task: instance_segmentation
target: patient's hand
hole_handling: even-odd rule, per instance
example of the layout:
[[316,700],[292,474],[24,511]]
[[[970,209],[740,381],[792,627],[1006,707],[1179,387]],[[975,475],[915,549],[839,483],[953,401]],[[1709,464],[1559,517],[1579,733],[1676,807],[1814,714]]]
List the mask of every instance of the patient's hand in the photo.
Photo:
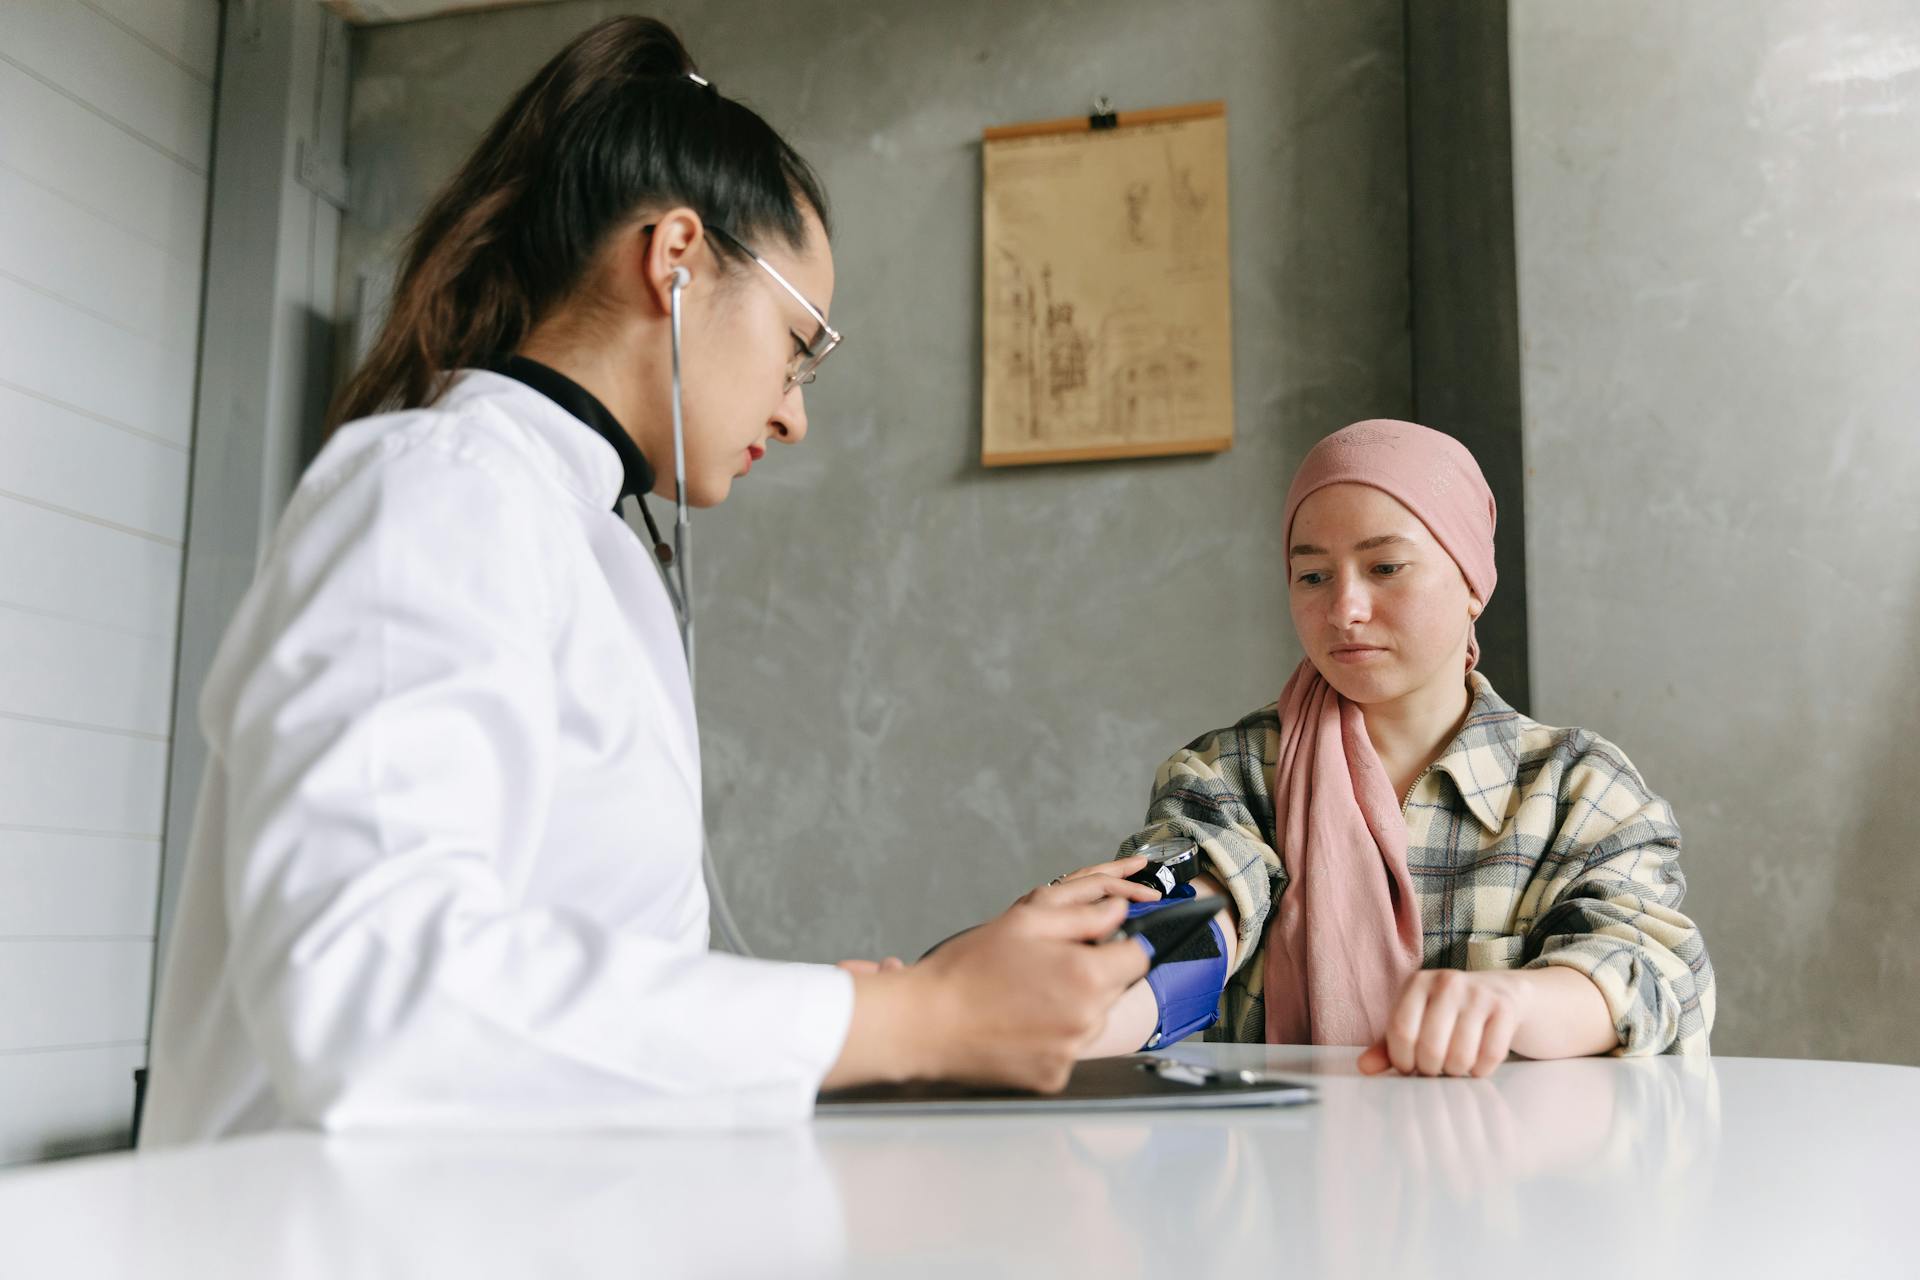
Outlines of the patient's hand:
[[1536,1059],[1586,1056],[1610,1051],[1620,1043],[1604,998],[1590,979],[1573,968],[1550,967],[1541,969],[1477,971],[1424,970],[1411,975],[1389,1016],[1385,1035],[1362,1053],[1357,1065],[1363,1074],[1374,1075],[1393,1070],[1403,1075],[1487,1076],[1513,1053]]
[[1404,1075],[1487,1076],[1507,1058],[1521,1018],[1524,995],[1519,975],[1504,971],[1469,972],[1443,969],[1418,971],[1409,978],[1388,1016],[1385,1034],[1359,1056],[1359,1071],[1372,1076],[1392,1070]]

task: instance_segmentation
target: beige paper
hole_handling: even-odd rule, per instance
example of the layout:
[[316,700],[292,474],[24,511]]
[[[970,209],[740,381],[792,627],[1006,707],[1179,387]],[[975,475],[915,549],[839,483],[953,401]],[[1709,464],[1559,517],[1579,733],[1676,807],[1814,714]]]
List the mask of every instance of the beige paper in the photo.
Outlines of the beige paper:
[[989,130],[984,149],[984,391],[983,462],[984,466],[1222,451],[1231,446],[1233,426],[1225,109],[1211,105],[1121,116],[1118,129],[1088,130],[1083,122]]

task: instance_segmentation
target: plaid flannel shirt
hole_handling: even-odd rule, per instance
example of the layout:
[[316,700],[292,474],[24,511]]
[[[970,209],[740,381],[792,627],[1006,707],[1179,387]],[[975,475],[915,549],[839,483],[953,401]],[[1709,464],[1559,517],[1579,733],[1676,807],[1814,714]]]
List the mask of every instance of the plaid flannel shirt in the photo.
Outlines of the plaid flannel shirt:
[[[1699,928],[1678,910],[1686,884],[1678,863],[1681,837],[1668,804],[1650,792],[1622,751],[1586,730],[1545,727],[1519,714],[1477,673],[1472,673],[1473,702],[1463,730],[1413,786],[1402,808],[1409,827],[1408,867],[1422,913],[1423,967],[1480,970],[1566,966],[1585,974],[1602,992],[1619,1036],[1618,1055],[1705,1054],[1715,1009],[1712,969]],[[1181,836],[1198,842],[1234,902],[1239,924],[1239,959],[1222,999],[1222,1019],[1207,1038],[1258,1043],[1265,1035],[1260,949],[1270,910],[1288,880],[1276,849],[1272,787],[1279,745],[1278,706],[1268,705],[1229,728],[1202,736],[1159,769],[1145,827],[1121,845],[1122,856],[1146,841]]]

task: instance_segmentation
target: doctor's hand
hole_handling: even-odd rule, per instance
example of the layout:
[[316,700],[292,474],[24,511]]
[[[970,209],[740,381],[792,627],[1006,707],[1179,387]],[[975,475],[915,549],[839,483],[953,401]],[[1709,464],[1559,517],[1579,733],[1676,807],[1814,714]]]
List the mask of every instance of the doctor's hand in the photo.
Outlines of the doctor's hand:
[[922,964],[941,985],[936,998],[944,1008],[942,1077],[972,1082],[1002,1084],[1048,1092],[1063,1088],[1081,1049],[1103,1030],[1111,1006],[1148,970],[1146,952],[1130,939],[1100,944],[1124,919],[1127,899],[1082,882],[1075,886],[1057,885],[953,942]]
[[888,973],[900,971],[906,966],[898,957],[888,957],[880,962],[862,959],[852,959],[836,962],[836,967],[851,973],[861,974]]
[[1087,866],[1068,873],[1024,895],[1016,905],[1032,904],[1057,906],[1096,901],[1104,897],[1118,897],[1133,902],[1156,901],[1163,895],[1157,888],[1129,881],[1124,878],[1144,868],[1149,860],[1143,855],[1134,855]]
[[901,971],[854,975],[855,1006],[847,1041],[822,1087],[831,1088],[889,1080],[941,1079],[1052,1092],[1064,1087],[1080,1049],[1102,1031],[1110,1007],[1148,969],[1145,951],[1130,939],[1100,944],[1124,920],[1126,900],[1104,896],[1097,901],[1057,905],[1028,901],[953,939],[914,966]]

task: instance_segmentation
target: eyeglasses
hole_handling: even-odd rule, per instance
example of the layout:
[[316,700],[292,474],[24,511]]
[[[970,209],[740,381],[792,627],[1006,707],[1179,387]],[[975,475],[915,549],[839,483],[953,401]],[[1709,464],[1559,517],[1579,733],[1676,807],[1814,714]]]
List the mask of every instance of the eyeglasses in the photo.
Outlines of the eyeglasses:
[[[790,359],[786,374],[784,392],[791,392],[795,387],[814,383],[819,365],[843,340],[843,335],[829,324],[823,312],[809,300],[773,266],[736,236],[717,224],[707,223],[706,229],[723,237],[746,255],[805,310],[817,327],[810,339],[790,329],[800,347]],[[651,233],[655,226],[647,225],[642,231]]]

